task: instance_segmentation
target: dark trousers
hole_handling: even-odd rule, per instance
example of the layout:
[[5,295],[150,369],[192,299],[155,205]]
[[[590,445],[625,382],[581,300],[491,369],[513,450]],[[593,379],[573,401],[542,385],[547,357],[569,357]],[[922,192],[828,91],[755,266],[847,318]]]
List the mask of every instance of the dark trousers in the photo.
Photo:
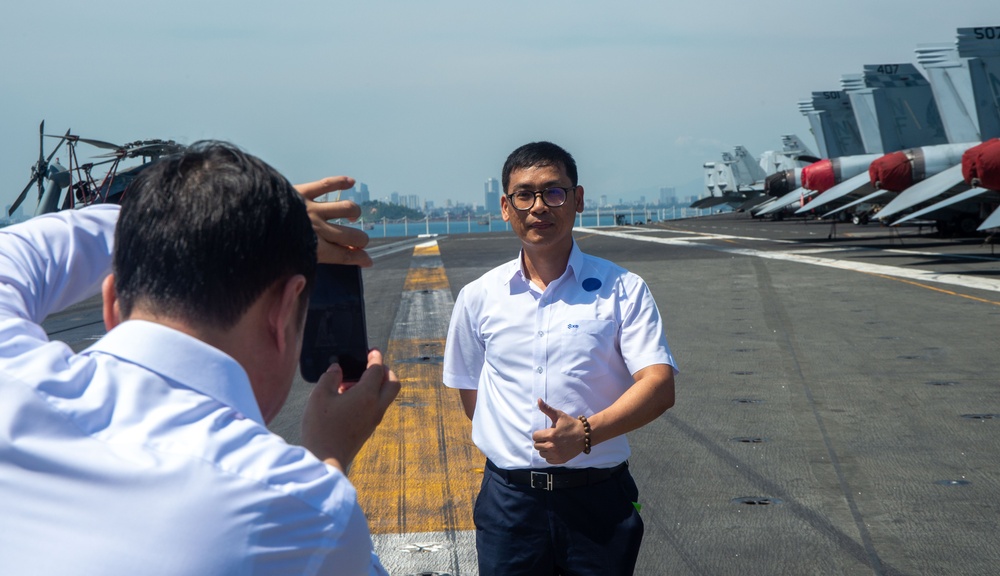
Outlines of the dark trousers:
[[474,511],[480,576],[602,576],[629,575],[633,573],[644,529],[642,521],[632,502],[637,502],[638,490],[627,468],[608,479],[591,485],[550,491],[507,483],[502,476],[486,468]]

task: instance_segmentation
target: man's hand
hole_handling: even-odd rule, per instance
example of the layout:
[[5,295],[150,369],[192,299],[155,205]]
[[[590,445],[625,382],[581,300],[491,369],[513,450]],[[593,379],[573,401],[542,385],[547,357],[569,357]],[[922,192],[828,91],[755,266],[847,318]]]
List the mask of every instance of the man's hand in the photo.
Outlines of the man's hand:
[[348,387],[342,385],[343,374],[339,365],[335,364],[321,376],[310,396],[303,419],[303,445],[317,457],[346,473],[351,462],[382,420],[383,415],[400,391],[400,384],[395,374],[382,364],[382,352],[373,349],[368,355],[368,366],[358,382]]
[[537,431],[533,435],[534,447],[545,460],[550,464],[556,465],[563,464],[583,452],[585,445],[585,430],[582,422],[576,418],[545,403],[542,399],[537,399],[539,410],[551,419],[552,427]]
[[322,263],[339,264],[350,264],[365,267],[372,267],[372,260],[364,250],[369,240],[368,235],[360,229],[332,224],[327,221],[343,217],[353,222],[361,216],[361,208],[353,201],[315,202],[315,198],[325,193],[349,189],[355,185],[355,179],[344,176],[322,178],[321,180],[294,186],[305,201],[310,218],[318,240],[318,261]]

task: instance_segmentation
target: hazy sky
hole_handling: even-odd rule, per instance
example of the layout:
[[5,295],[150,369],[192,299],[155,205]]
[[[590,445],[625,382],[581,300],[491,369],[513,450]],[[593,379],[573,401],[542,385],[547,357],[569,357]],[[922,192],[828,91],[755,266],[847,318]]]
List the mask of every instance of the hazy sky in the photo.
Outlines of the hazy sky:
[[[546,138],[564,146],[576,157],[587,196],[627,197],[702,180],[701,164],[740,144],[755,154],[781,147],[780,135],[795,132],[816,152],[815,142],[795,103],[816,90],[838,90],[841,74],[860,72],[864,64],[914,62],[916,44],[953,42],[957,27],[1000,25],[1000,4],[995,0],[844,0],[823,3],[785,0],[631,1],[586,0],[479,2],[450,0],[345,2],[309,0],[281,2],[181,0],[153,3],[131,1],[4,0],[0,12],[0,205],[8,205],[26,184],[37,155],[37,124],[44,118],[48,134],[65,133],[119,143],[160,137],[186,143],[205,138],[230,140],[273,165],[295,182],[344,173],[367,183],[374,199],[393,193],[416,194],[441,206],[446,199],[482,203],[483,181],[498,176],[506,154],[522,143]],[[81,162],[104,151],[82,145],[78,149]]]

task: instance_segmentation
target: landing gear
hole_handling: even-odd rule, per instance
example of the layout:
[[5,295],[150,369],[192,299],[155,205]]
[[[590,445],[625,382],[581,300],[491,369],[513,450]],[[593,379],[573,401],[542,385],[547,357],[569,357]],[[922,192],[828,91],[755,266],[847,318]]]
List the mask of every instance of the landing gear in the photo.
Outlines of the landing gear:
[[940,234],[947,237],[954,236],[961,236],[966,237],[980,234],[977,229],[981,221],[972,215],[966,214],[947,220],[937,220],[936,225]]
[[957,226],[958,232],[965,236],[975,235],[977,231],[980,221],[971,216],[965,216],[959,219]]

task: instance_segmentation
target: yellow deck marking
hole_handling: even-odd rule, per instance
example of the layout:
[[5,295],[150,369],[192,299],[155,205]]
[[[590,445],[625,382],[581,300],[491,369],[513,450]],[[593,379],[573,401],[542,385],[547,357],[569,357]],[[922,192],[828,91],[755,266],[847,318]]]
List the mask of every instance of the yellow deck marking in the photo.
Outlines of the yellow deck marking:
[[381,425],[356,458],[350,474],[373,534],[398,534],[473,530],[472,508],[482,477],[482,456],[471,440],[471,426],[463,411],[458,392],[443,386],[441,358],[451,307],[429,315],[425,302],[434,299],[425,291],[444,291],[444,302],[452,303],[448,281],[440,262],[438,248],[435,244],[415,247],[413,261],[404,284],[404,295],[411,303],[407,318],[398,318],[387,346],[386,361],[401,380],[402,389],[395,403],[387,412]]
[[428,290],[449,289],[449,284],[443,268],[411,268],[408,273],[404,286],[404,290]]
[[977,297],[931,286],[924,283],[917,282],[882,274],[878,274],[872,273],[871,275],[912,285],[941,293],[968,299],[983,303],[995,305],[1000,305],[1000,302]]
[[440,252],[439,248],[435,241],[431,243],[426,243],[415,246],[413,254],[415,256],[439,256]]

